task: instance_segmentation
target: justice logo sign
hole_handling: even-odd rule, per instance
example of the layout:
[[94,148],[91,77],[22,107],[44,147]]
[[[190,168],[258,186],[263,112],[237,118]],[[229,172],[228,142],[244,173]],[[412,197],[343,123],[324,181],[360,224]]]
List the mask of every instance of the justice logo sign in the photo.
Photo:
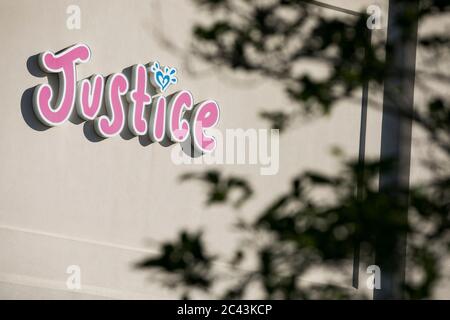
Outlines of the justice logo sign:
[[[38,85],[34,90],[33,99],[33,109],[38,119],[47,126],[57,126],[65,123],[74,111],[82,119],[88,121],[94,121],[95,132],[101,137],[108,138],[119,135],[127,124],[130,132],[136,136],[148,135],[152,141],[160,142],[168,138],[171,142],[180,143],[189,140],[196,151],[202,153],[211,153],[216,148],[216,141],[214,137],[208,134],[206,130],[217,125],[220,114],[219,105],[213,100],[206,100],[194,105],[194,98],[188,90],[180,90],[167,97],[163,94],[171,85],[178,82],[176,75],[177,69],[170,67],[163,67],[156,61],[149,68],[142,64],[136,64],[132,68],[130,81],[123,73],[115,73],[105,78],[101,75],[95,74],[88,79],[77,81],[76,64],[86,63],[90,60],[91,52],[88,46],[84,44],[77,44],[57,53],[47,51],[39,55],[39,65],[44,72],[58,75],[59,85],[57,96],[51,86],[47,84]],[[152,96],[148,93],[150,84],[156,93]],[[148,113],[145,108],[151,108]]]

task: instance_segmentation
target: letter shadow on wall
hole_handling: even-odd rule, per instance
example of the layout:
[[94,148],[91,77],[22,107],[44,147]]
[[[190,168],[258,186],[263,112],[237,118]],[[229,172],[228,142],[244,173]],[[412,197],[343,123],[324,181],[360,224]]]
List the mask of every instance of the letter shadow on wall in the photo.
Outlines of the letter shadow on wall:
[[[22,117],[29,127],[37,131],[45,131],[51,128],[41,123],[36,116],[34,112],[32,103],[34,91],[37,85],[27,89],[23,93],[21,99],[21,109]],[[47,77],[49,83],[52,87],[57,84],[57,80],[56,76],[48,75],[41,70],[38,64],[38,60],[39,54],[31,56],[27,59],[26,66],[29,73],[34,76],[42,78]]]

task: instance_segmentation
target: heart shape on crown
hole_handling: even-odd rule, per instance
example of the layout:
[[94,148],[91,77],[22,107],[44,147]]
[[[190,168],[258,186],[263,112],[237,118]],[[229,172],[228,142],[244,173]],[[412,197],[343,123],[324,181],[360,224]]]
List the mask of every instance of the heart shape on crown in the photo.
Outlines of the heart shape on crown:
[[154,62],[150,68],[150,70],[153,74],[153,78],[152,76],[151,81],[160,91],[164,91],[172,84],[176,84],[177,82],[176,72],[177,72],[175,68],[169,67],[164,67],[164,72],[162,67],[160,65],[158,61]]

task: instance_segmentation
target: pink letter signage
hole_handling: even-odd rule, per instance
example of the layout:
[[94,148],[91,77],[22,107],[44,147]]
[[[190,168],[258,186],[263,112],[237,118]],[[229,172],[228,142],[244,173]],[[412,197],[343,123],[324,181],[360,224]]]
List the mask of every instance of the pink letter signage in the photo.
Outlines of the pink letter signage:
[[[39,63],[42,70],[47,73],[57,73],[59,80],[59,92],[55,93],[48,84],[42,84],[36,87],[33,97],[33,106],[35,114],[41,122],[48,126],[58,126],[67,121],[74,110],[81,119],[93,121],[96,132],[99,136],[107,138],[119,135],[126,125],[134,136],[148,135],[152,141],[161,142],[165,137],[174,142],[183,142],[190,139],[194,148],[201,153],[210,153],[216,148],[215,138],[207,134],[206,129],[214,127],[218,123],[220,112],[218,104],[213,100],[208,100],[195,104],[192,94],[186,90],[178,91],[167,98],[163,95],[170,86],[179,82],[176,76],[177,70],[171,67],[163,67],[156,61],[147,69],[143,64],[136,64],[132,68],[130,81],[123,73],[114,73],[106,79],[101,75],[94,75],[89,79],[84,79],[77,82],[76,65],[88,62],[91,55],[89,47],[84,44],[76,44],[56,54],[48,51],[39,55]],[[149,93],[148,87],[150,83],[158,93],[152,97]],[[100,114],[104,102],[106,114]],[[149,112],[145,112],[145,108],[150,108]],[[57,100],[51,99],[57,95]],[[51,101],[56,101],[54,106]]]

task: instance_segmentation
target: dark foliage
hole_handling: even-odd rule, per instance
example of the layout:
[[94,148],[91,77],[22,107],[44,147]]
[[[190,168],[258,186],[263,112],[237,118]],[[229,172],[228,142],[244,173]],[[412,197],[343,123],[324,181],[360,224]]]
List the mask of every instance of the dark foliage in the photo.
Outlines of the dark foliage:
[[[348,276],[344,271],[345,262],[353,257],[355,243],[362,243],[362,261],[372,261],[374,248],[374,238],[383,239],[383,233],[408,232],[407,266],[409,271],[417,276],[407,280],[404,290],[407,298],[430,298],[438,282],[443,278],[442,261],[450,253],[450,178],[449,169],[450,141],[450,104],[446,96],[427,88],[427,80],[450,84],[450,77],[435,67],[436,71],[417,71],[417,80],[428,101],[416,107],[414,113],[401,115],[410,118],[426,133],[426,143],[435,148],[423,162],[430,170],[430,179],[405,190],[391,190],[408,197],[409,221],[396,218],[405,205],[391,196],[390,190],[380,192],[378,188],[379,172],[395,162],[367,161],[363,167],[356,161],[343,160],[342,170],[332,175],[315,172],[305,172],[292,179],[290,190],[277,198],[251,222],[239,221],[236,226],[242,231],[243,241],[229,259],[222,257],[233,267],[232,276],[221,273],[212,256],[208,255],[201,234],[184,231],[178,239],[162,245],[160,254],[142,263],[141,268],[158,269],[186,293],[196,289],[225,298],[243,298],[256,284],[265,298],[342,298],[355,297],[354,293],[338,286],[307,283],[300,280],[307,272],[321,268]],[[195,0],[211,17],[211,24],[195,26],[193,47],[197,55],[214,65],[260,74],[281,82],[297,109],[293,111],[281,110],[262,114],[274,127],[282,129],[295,125],[295,117],[306,114],[321,115],[330,113],[338,101],[352,98],[368,80],[380,91],[385,77],[390,73],[409,71],[393,69],[389,62],[383,60],[384,42],[376,38],[370,43],[364,14],[350,18],[326,17],[307,1],[285,0],[261,1]],[[237,189],[241,196],[231,204],[239,206],[252,197],[252,189],[249,182],[236,177],[223,177],[217,170],[198,174],[186,174],[182,179],[198,179],[208,184],[207,205],[215,205],[230,201],[230,193]],[[447,59],[450,55],[448,35],[435,33],[419,39],[418,45],[435,58]],[[431,19],[450,11],[450,4],[443,0],[428,0],[421,3],[419,14],[420,20]],[[302,62],[323,64],[330,70],[326,77],[317,79],[306,73],[299,73],[297,66]],[[403,32],[407,33],[415,17],[406,12],[401,22]],[[361,186],[362,196],[354,196],[357,185]],[[250,270],[246,267],[248,261],[254,261]],[[384,246],[382,239],[378,246]]]

